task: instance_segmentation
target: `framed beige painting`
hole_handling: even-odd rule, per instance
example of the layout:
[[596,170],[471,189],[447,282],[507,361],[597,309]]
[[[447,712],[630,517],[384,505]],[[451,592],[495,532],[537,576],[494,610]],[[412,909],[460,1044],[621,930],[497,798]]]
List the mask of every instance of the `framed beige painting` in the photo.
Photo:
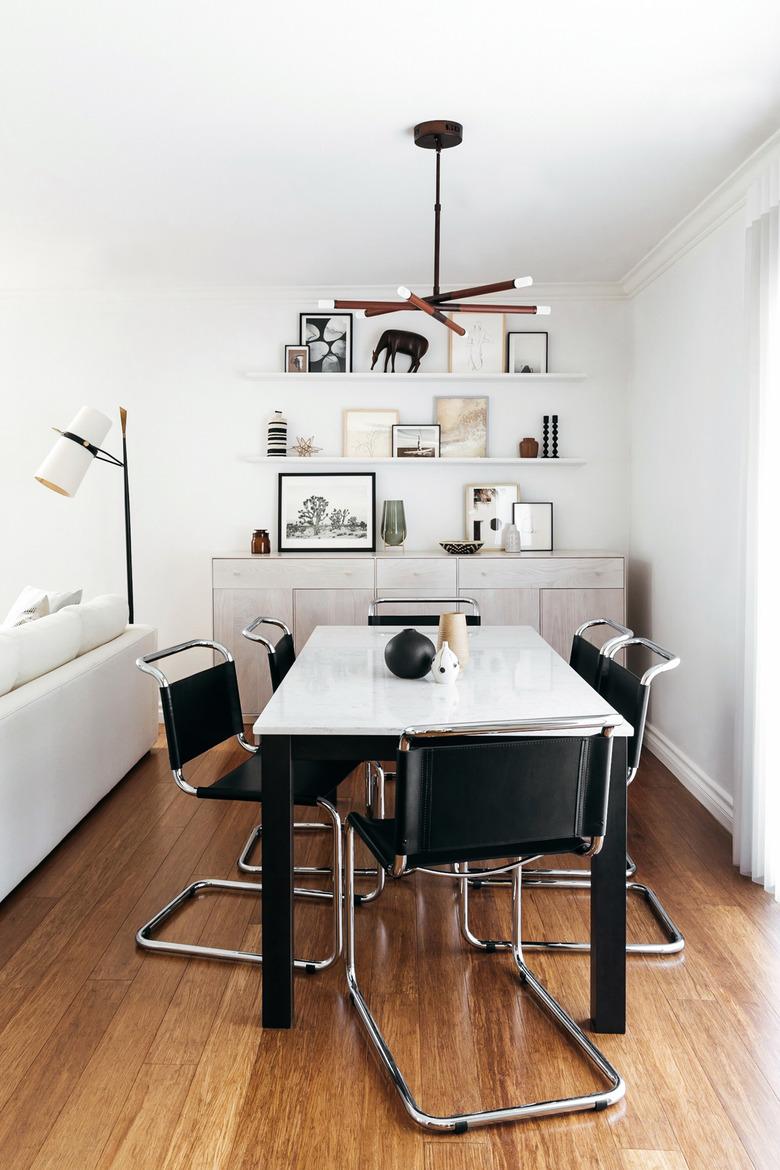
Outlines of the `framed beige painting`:
[[436,396],[435,401],[435,421],[440,427],[440,458],[483,458],[487,456],[488,442],[488,420],[489,400],[488,396]]
[[503,372],[504,358],[504,314],[454,312],[449,315],[453,321],[466,329],[466,336],[460,336],[449,329],[449,369],[451,373],[496,374]]
[[400,422],[399,410],[376,408],[356,408],[343,410],[343,453],[344,457],[363,458],[385,458],[392,456],[392,428]]

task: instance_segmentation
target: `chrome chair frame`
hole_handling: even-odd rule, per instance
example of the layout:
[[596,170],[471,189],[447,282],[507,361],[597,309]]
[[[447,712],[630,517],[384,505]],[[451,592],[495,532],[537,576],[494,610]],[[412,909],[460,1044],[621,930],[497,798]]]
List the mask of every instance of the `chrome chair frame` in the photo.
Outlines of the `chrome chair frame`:
[[[626,878],[626,891],[642,898],[663,932],[666,941],[657,943],[626,943],[626,954],[669,955],[681,952],[685,946],[684,937],[653,889],[643,883],[632,880],[637,868],[631,856],[627,853]],[[606,659],[612,659],[629,645],[640,645],[663,660],[645,671],[640,678],[640,685],[646,688],[640,722],[633,732],[641,741],[644,735],[651,683],[657,675],[676,668],[680,663],[680,658],[653,641],[629,632],[628,636],[618,636],[605,643],[601,652]],[[534,868],[522,873],[523,886],[587,891],[591,885],[590,869],[552,869]],[[498,883],[462,878],[460,885],[460,922],[463,939],[477,949],[490,952],[511,950],[511,940],[481,939],[471,931],[469,916],[469,886]],[[589,942],[543,940],[523,940],[527,951],[556,951],[587,953],[591,950]],[[597,619],[580,626],[578,633],[595,624],[617,625],[609,619]],[[638,763],[628,771],[626,784],[631,785],[638,770]]]
[[[376,624],[372,619],[378,618],[377,607],[385,605],[398,604],[444,604],[467,605],[471,607],[473,612],[470,616],[475,620],[474,624],[481,624],[481,611],[478,603],[475,598],[448,596],[441,597],[431,596],[405,596],[401,597],[383,597],[375,599],[369,603],[368,612],[368,625]],[[390,615],[397,616],[399,625],[403,625],[404,615]],[[426,615],[433,619],[437,615]],[[425,623],[432,625],[436,623],[431,621]]]
[[[262,955],[256,952],[163,940],[154,937],[155,932],[186,902],[204,893],[219,892],[260,895],[262,884],[221,879],[200,879],[189,884],[137,931],[135,938],[138,946],[149,951],[195,957],[247,962],[255,964],[262,964]],[[343,861],[341,817],[332,802],[320,797],[316,804],[328,814],[333,838],[332,868],[331,873],[332,887],[331,891],[294,888],[297,897],[331,900],[333,917],[333,947],[325,958],[312,960],[294,959],[295,968],[311,972],[323,970],[336,963],[343,950],[343,930],[341,873]],[[195,639],[137,658],[137,668],[154,678],[161,689],[168,688],[171,682],[163,672],[152,664],[156,661],[198,647],[208,648],[222,655],[225,662],[234,662],[233,656],[223,644],[206,639]],[[197,790],[184,777],[182,769],[171,769],[174,780],[179,788],[188,795],[197,796]],[[248,743],[241,731],[236,737],[242,748],[250,754],[256,754],[261,748]]]
[[[286,624],[278,619],[266,616],[258,616],[242,630],[242,637],[262,646],[270,658],[276,655],[276,646],[256,631],[262,624],[279,628],[284,636],[292,637],[292,632]],[[369,815],[375,815],[374,788],[379,785],[379,796],[380,816],[384,816],[384,774],[379,763],[371,761],[365,764],[366,809]],[[249,860],[262,839],[262,820],[250,832],[237,861],[237,868],[242,873],[262,875],[262,864],[255,864]],[[385,881],[384,874],[381,868],[362,868],[357,871],[361,877],[373,877],[376,885],[369,892],[356,895],[362,903],[373,901],[381,894]],[[325,821],[294,822],[293,833],[316,833],[330,831],[331,825]],[[294,866],[294,874],[305,879],[331,875],[330,866]],[[331,896],[328,892],[311,891],[312,896]],[[375,782],[374,771],[379,774]]]
[[[522,867],[530,858],[517,858],[508,865],[480,871],[481,875],[503,872],[512,872],[512,939],[510,947],[519,979],[607,1082],[608,1088],[600,1092],[476,1112],[437,1116],[428,1113],[419,1106],[367,1004],[358,982],[355,958],[355,917],[354,884],[355,830],[348,822],[346,841],[346,975],[350,998],[378,1056],[413,1121],[428,1131],[463,1133],[475,1127],[586,1110],[600,1111],[620,1101],[625,1096],[625,1082],[608,1060],[525,964],[521,939]],[[498,735],[529,736],[564,730],[585,731],[611,736],[618,719],[608,718],[571,720],[555,719],[508,724],[474,724],[453,728],[407,728],[400,738],[399,751],[408,751],[415,739],[430,736]],[[390,874],[397,879],[416,870],[409,869],[406,856],[396,856]],[[416,871],[461,881],[459,872],[418,867]],[[603,845],[603,838],[593,838],[589,852],[596,854]]]

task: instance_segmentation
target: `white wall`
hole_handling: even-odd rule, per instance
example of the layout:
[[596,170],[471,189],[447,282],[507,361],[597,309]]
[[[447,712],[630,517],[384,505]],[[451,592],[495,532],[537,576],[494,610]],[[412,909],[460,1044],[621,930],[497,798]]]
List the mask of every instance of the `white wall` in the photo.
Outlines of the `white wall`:
[[[26,582],[57,588],[83,583],[88,594],[124,590],[121,473],[105,465],[93,467],[73,501],[46,491],[31,478],[53,439],[49,426],[64,426],[82,404],[92,404],[115,417],[118,404],[128,407],[137,618],[158,625],[162,643],[211,632],[210,558],[213,553],[247,548],[252,527],[269,527],[275,548],[276,468],[240,462],[240,453],[264,451],[264,421],[275,407],[287,411],[292,436],[312,434],[326,452],[341,452],[341,410],[348,406],[399,406],[402,421],[432,421],[433,395],[456,392],[447,382],[349,384],[327,376],[309,384],[251,382],[239,376],[242,368],[279,369],[283,343],[297,341],[298,311],[316,306],[310,289],[280,293],[130,294],[44,293],[0,296],[0,500],[0,611],[4,612]],[[521,498],[554,500],[557,547],[625,549],[628,535],[627,425],[628,325],[625,301],[547,289],[554,313],[543,320],[550,333],[550,361],[555,370],[588,372],[587,382],[472,386],[491,395],[491,454],[513,454],[521,436],[540,433],[543,412],[560,414],[561,454],[586,457],[587,467],[542,469],[488,467],[485,478],[520,480]],[[475,478],[474,468],[436,465],[424,468],[384,467],[377,472],[377,499],[403,497],[409,524],[408,548],[423,549],[463,532],[463,486]],[[392,323],[426,332],[433,341],[423,369],[446,369],[446,333],[440,326],[403,314]],[[355,369],[367,369],[371,347],[385,322],[357,321]],[[105,441],[109,450],[119,449],[117,425]]]
[[659,680],[649,716],[656,735],[649,738],[650,745],[726,824],[731,806],[735,711],[741,701],[737,663],[740,512],[740,465],[745,434],[743,329],[744,217],[739,207],[713,231],[659,275],[632,300],[631,515],[629,621],[638,630],[666,644],[682,657],[681,668]]

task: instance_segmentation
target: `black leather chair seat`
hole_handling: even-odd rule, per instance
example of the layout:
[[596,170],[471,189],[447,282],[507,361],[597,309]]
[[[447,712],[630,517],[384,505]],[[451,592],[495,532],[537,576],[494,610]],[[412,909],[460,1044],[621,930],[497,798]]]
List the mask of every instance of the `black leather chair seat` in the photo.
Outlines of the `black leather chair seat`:
[[[294,763],[293,791],[294,804],[314,806],[319,797],[328,797],[353,769],[358,766],[358,762],[302,760]],[[252,756],[209,786],[197,788],[197,796],[201,798],[246,801],[262,803],[262,752]]]
[[[458,861],[494,861],[499,856],[510,858],[521,856],[533,856],[539,853],[547,854],[585,852],[590,846],[590,842],[577,837],[519,843],[509,842],[501,846],[500,854],[495,844],[487,849],[461,849],[455,857],[451,850],[444,852],[429,852],[408,856],[408,866],[433,866],[452,863]],[[380,820],[366,817],[353,812],[346,819],[386,870],[392,866],[395,857],[396,821],[390,818]]]

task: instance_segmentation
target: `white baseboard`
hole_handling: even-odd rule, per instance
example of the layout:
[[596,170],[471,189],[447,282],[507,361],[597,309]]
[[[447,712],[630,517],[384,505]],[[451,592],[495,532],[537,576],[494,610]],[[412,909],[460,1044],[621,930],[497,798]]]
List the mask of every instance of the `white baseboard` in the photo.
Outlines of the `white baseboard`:
[[695,798],[713,815],[718,822],[730,832],[733,830],[733,797],[719,784],[708,775],[692,760],[660,731],[648,723],[645,730],[645,745],[672,773]]

